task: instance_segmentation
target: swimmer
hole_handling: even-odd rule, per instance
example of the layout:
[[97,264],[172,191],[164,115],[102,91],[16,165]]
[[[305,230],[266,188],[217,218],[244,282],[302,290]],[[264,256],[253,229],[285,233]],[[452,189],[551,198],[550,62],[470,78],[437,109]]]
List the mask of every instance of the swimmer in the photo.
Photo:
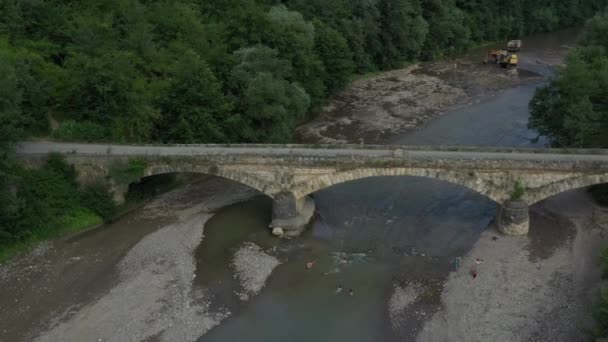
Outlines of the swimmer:
[[315,261],[314,260],[312,261],[307,262],[306,267],[308,270],[312,269],[312,268],[314,265]]
[[354,292],[353,289],[349,289],[349,296],[354,296]]
[[335,290],[335,294],[338,294],[342,292],[343,290],[343,289],[342,285],[338,285],[337,289]]

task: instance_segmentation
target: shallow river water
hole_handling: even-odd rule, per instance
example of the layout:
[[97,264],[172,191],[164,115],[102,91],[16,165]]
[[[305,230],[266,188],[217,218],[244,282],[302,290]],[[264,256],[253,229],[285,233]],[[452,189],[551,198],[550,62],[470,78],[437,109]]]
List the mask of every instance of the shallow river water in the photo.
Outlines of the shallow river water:
[[[443,280],[452,268],[455,257],[465,255],[495,216],[495,204],[490,200],[462,187],[430,179],[410,177],[386,177],[361,180],[335,186],[314,194],[318,214],[311,228],[303,237],[290,241],[269,240],[265,230],[270,218],[270,200],[261,197],[223,209],[205,225],[205,239],[197,255],[200,264],[199,285],[213,287],[215,295],[214,306],[230,308],[233,315],[201,338],[200,342],[245,340],[250,341],[393,341],[414,340],[423,320],[439,307]],[[465,108],[451,110],[418,131],[395,139],[393,144],[414,145],[542,146],[544,142],[531,143],[537,134],[527,128],[528,104],[539,83],[510,89]],[[242,304],[232,292],[239,289],[228,267],[235,249],[244,241],[253,241],[286,262],[274,270],[261,294]],[[391,326],[388,304],[395,286],[412,281],[424,284],[426,294],[400,326]],[[537,49],[522,53],[523,67],[546,76],[550,69],[536,61],[538,54],[551,55],[551,48],[559,49],[564,42],[573,43],[573,33],[567,32],[548,40],[540,36],[527,42],[538,41]],[[355,296],[336,295],[334,291],[338,285],[354,289]],[[315,266],[309,272],[304,266],[308,260],[316,260]],[[472,52],[473,59],[480,54]]]

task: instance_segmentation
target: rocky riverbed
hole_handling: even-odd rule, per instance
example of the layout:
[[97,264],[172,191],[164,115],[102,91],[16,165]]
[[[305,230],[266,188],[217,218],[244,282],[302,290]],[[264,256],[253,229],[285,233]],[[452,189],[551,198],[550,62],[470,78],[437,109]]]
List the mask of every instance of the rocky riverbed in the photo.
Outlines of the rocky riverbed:
[[[216,209],[256,196],[256,192],[233,182],[215,178],[210,178],[203,181],[161,196],[124,220],[127,225],[133,220],[146,223],[147,227],[137,227],[145,231],[138,242],[134,240],[113,251],[119,254],[118,258],[106,251],[93,250],[95,241],[100,245],[107,234],[119,234],[124,227],[115,225],[80,234],[69,239],[42,244],[27,256],[0,267],[0,285],[3,289],[2,307],[13,307],[14,311],[2,310],[0,341],[34,340],[39,341],[139,341],[153,338],[159,341],[193,341],[231,313],[227,310],[210,310],[205,291],[192,285],[197,270],[193,252],[203,239],[204,225]],[[278,261],[251,246],[246,246],[235,258],[235,263],[252,295],[258,292]],[[47,273],[57,269],[57,278]],[[55,297],[53,301],[47,303],[49,295]],[[268,262],[251,264],[255,260]],[[12,305],[7,305],[6,300],[14,301]]]
[[504,237],[493,229],[484,232],[472,250],[464,256],[459,269],[448,276],[442,296],[442,308],[427,321],[416,341],[586,341],[590,337],[586,334],[593,329],[592,304],[597,298],[601,277],[599,266],[599,254],[608,242],[606,233],[608,225],[599,225],[593,221],[595,206],[585,191],[573,191],[550,198],[533,210],[530,235],[525,237]]

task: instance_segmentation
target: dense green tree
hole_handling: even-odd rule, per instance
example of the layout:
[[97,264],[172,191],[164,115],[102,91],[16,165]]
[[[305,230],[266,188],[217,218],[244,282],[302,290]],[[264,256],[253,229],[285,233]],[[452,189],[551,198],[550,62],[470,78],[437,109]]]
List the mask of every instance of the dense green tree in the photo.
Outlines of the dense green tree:
[[[588,40],[590,36],[585,32],[587,46],[575,49],[566,59],[566,66],[559,70],[554,80],[547,86],[538,90],[530,105],[531,113],[530,126],[538,130],[540,134],[549,137],[553,144],[560,147],[597,147],[608,148],[608,134],[604,134],[608,129],[608,56],[604,47],[594,45],[594,41]],[[589,23],[595,28],[596,19]],[[608,21],[608,15],[602,19]],[[603,35],[598,36],[603,39]]]
[[352,54],[344,37],[337,31],[320,21],[315,21],[315,51],[323,62],[325,71],[323,81],[328,92],[333,93],[345,86],[353,72],[355,67],[352,58]]
[[[425,40],[424,47],[421,52],[422,57],[427,60],[436,58],[442,56],[448,56],[467,47],[471,42],[471,37],[469,29],[465,25],[465,16],[463,11],[456,7],[454,1],[450,0],[425,1],[423,8],[423,14],[425,19],[428,24],[428,35]],[[426,28],[420,27],[421,30]]]
[[603,47],[608,52],[608,12],[605,12],[605,14],[596,16],[592,18],[587,22],[584,30],[581,34],[580,39],[580,44],[586,46],[599,46]]
[[304,115],[310,105],[310,98],[306,91],[296,83],[291,83],[287,80],[290,76],[292,68],[289,61],[279,58],[279,52],[266,46],[259,45],[254,47],[242,49],[235,52],[235,57],[239,62],[232,71],[231,78],[232,89],[237,99],[237,107],[246,128],[242,132],[242,140],[253,142],[288,142],[297,123]]
[[157,133],[160,139],[167,142],[192,143],[219,143],[227,141],[225,132],[227,129],[226,124],[229,120],[231,108],[230,104],[221,91],[221,85],[207,64],[194,51],[187,51],[175,64],[171,70],[171,77],[160,104],[161,112],[161,118]]
[[399,67],[406,60],[413,60],[419,57],[422,51],[423,44],[428,33],[428,25],[422,16],[422,9],[419,0],[380,0],[379,5],[381,16],[381,26],[380,35],[383,47],[379,62],[383,68],[392,68]]
[[285,6],[281,5],[270,8],[267,17],[270,25],[268,34],[264,41],[267,45],[279,51],[280,57],[285,59],[291,62],[294,71],[291,80],[296,81],[301,84],[311,98],[313,106],[317,106],[325,97],[325,88],[323,83],[322,76],[325,72],[322,62],[314,51],[315,43],[315,34],[314,25],[310,22],[305,20],[301,14],[294,11],[289,11]]
[[[233,96],[232,77],[234,66],[240,63],[234,52],[241,49],[262,44],[278,51],[278,57],[290,63],[290,73],[284,77],[271,73],[274,77],[302,87],[310,97],[311,105],[308,110],[316,110],[331,94],[343,87],[350,74],[399,67],[406,61],[435,58],[452,54],[478,42],[516,38],[523,34],[550,30],[576,25],[608,4],[607,0],[512,0],[507,7],[499,0],[216,0],[203,1],[183,0],[87,0],[68,3],[57,0],[8,0],[0,2],[0,51],[4,51],[11,68],[16,70],[20,102],[19,128],[28,134],[45,135],[48,131],[48,118],[58,118],[63,124],[53,136],[58,139],[83,140],[149,141],[170,135],[176,140],[179,129],[166,127],[174,133],[159,132],[161,105],[169,83],[173,78],[173,67],[188,51],[192,51],[205,63],[216,79],[224,96]],[[232,121],[216,125],[220,131],[214,139],[244,139],[254,127],[248,127],[240,106],[236,106],[225,116]],[[194,133],[188,132],[185,140],[192,139]],[[295,112],[292,121],[303,116]]]

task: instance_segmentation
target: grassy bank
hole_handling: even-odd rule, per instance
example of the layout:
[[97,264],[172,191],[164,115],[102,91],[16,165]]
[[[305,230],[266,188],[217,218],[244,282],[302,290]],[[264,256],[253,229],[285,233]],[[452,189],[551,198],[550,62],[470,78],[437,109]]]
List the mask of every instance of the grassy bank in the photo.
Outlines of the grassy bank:
[[11,243],[6,243],[0,244],[0,263],[4,263],[12,258],[27,252],[34,248],[42,242],[72,233],[81,231],[103,223],[102,217],[95,213],[87,209],[82,208],[73,211],[58,218],[55,222],[51,223],[47,226],[32,230],[28,236],[18,241]]
[[[28,226],[22,225],[21,228],[27,230],[26,234],[21,235],[17,238],[8,239],[0,243],[0,264],[30,251],[42,242],[85,231],[99,226],[106,222],[113,222],[140,208],[156,196],[170,191],[186,183],[189,180],[173,175],[163,175],[154,177],[145,178],[131,185],[124,204],[117,206],[109,201],[110,196],[105,189],[97,187],[94,191],[78,188],[80,204],[66,209],[66,211],[57,216],[49,217],[49,221],[38,225],[32,223]],[[45,184],[38,183],[36,188],[45,188]],[[27,171],[35,173],[43,172],[45,168],[41,170]],[[70,187],[74,184],[68,183],[62,186]]]

